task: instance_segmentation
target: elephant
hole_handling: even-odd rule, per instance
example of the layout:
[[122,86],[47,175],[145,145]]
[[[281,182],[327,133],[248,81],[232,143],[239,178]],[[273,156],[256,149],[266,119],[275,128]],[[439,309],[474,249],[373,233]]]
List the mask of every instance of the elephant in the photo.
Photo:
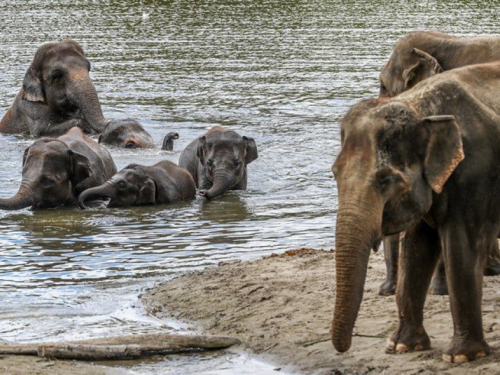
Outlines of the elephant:
[[[391,56],[380,75],[380,97],[392,97],[412,87],[423,80],[441,72],[464,66],[500,60],[500,37],[473,37],[461,38],[439,32],[429,31],[417,31],[409,34],[402,38],[395,46]],[[386,280],[380,285],[379,295],[390,295],[395,294],[399,245],[399,234],[393,237],[384,238],[384,257],[386,262],[387,274]],[[498,245],[493,244],[488,255],[488,261],[484,270],[484,275],[500,275],[500,251]],[[443,295],[448,293],[445,278],[443,265],[441,261],[433,279],[429,290],[431,294]]]
[[388,352],[401,352],[430,349],[430,341],[423,324],[425,300],[433,272],[441,255],[444,261],[454,332],[450,346],[443,355],[444,361],[460,363],[487,356],[490,351],[483,334],[481,311],[483,269],[490,247],[494,245],[500,232],[500,163],[500,106],[497,99],[500,86],[500,63],[488,63],[468,66],[444,72],[428,79],[394,98],[365,99],[351,107],[341,122],[341,149],[331,168],[337,183],[339,201],[336,222],[336,291],[331,341],[338,352],[344,352],[350,349],[353,329],[362,299],[370,251],[383,237],[403,232],[396,297],[400,324],[388,341]]
[[76,199],[81,192],[87,189],[101,184],[116,173],[116,166],[110,154],[106,148],[84,134],[80,128],[74,127],[65,134],[57,138],[44,137],[37,140],[25,150],[23,157],[22,182],[17,194],[10,198],[0,198],[0,209],[7,210],[13,210],[25,208],[30,206],[34,209],[41,208],[53,208],[63,205],[70,205],[76,203]]
[[392,97],[414,86],[421,81],[441,72],[473,64],[484,63],[500,60],[500,37],[489,36],[469,37],[462,38],[435,31],[416,31],[408,34],[397,42],[389,60],[380,73],[380,97]]
[[186,200],[194,198],[196,194],[196,189],[194,181],[191,175],[184,169],[169,161],[163,160],[152,166],[146,166],[134,164],[129,165],[117,173],[101,185],[86,190],[79,195],[79,204],[81,208],[85,208],[84,201],[91,197],[107,197],[111,198],[107,207],[117,207],[172,203]]
[[61,42],[44,44],[38,49],[32,62],[25,75],[22,86],[15,99],[13,104],[6,113],[0,123],[0,133],[17,134],[28,133],[35,137],[47,136],[56,137],[62,135],[74,126],[78,126],[87,133],[95,132],[99,133],[103,131],[108,122],[103,115],[95,87],[89,75],[91,65],[80,46],[75,41],[67,40]]
[[246,190],[247,184],[247,165],[258,158],[257,146],[253,138],[242,136],[235,132],[219,126],[214,126],[199,138],[191,142],[182,152],[179,159],[179,165],[191,173],[201,196],[209,200],[218,197],[227,190]]
[[[118,120],[113,120],[105,127],[103,132],[99,135],[98,142],[104,144],[127,148],[157,148],[151,136],[138,121],[131,119],[120,119]],[[163,141],[162,150],[173,151],[173,140],[179,138],[178,133],[170,132],[165,137]]]

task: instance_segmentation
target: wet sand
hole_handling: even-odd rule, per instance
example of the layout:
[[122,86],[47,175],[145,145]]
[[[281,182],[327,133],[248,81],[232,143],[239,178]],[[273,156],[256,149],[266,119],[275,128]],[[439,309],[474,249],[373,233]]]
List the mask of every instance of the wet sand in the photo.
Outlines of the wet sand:
[[175,319],[189,324],[200,333],[211,334],[222,334],[239,338],[243,343],[240,348],[254,354],[280,368],[282,372],[308,374],[365,374],[369,373],[400,374],[468,374],[497,373],[500,356],[500,276],[484,278],[483,319],[486,338],[492,349],[492,354],[485,358],[461,365],[444,363],[440,357],[452,338],[452,323],[447,296],[428,295],[425,310],[425,326],[432,342],[432,350],[402,354],[385,354],[386,339],[397,326],[396,304],[393,296],[383,297],[378,295],[378,287],[385,277],[385,268],[382,251],[371,255],[364,296],[354,332],[352,347],[348,352],[342,354],[336,353],[331,343],[329,330],[333,313],[335,265],[333,251],[303,249],[248,262],[239,261],[220,264],[216,267],[184,275],[149,290],[141,298],[150,312],[161,318]]

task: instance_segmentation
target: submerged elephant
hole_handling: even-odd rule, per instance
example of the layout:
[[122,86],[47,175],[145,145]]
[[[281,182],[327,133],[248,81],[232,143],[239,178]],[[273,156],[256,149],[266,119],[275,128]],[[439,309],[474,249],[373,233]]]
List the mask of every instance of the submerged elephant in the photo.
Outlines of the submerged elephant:
[[[126,148],[157,148],[151,136],[138,121],[131,119],[112,120],[104,129],[98,140],[99,143]],[[163,141],[162,150],[173,151],[173,140],[179,138],[178,133],[172,132],[166,135]]]
[[49,43],[42,46],[38,49],[32,62],[25,75],[22,87],[11,106],[0,122],[0,132],[13,134],[28,133],[35,137],[48,136],[60,136],[76,125],[88,133],[92,132],[101,133],[108,122],[104,119],[96,90],[89,75],[90,63],[84,55],[82,48],[75,42],[70,39],[59,43]]
[[227,190],[245,190],[247,186],[247,165],[259,157],[256,144],[253,138],[242,136],[235,132],[224,128],[220,126],[215,126],[202,136],[189,144],[182,152],[179,159],[179,165],[189,171],[193,177],[197,187],[200,189],[200,195],[208,199],[212,199],[222,194]]
[[110,154],[105,148],[84,134],[79,127],[74,127],[65,134],[57,138],[42,138],[37,140],[25,150],[23,158],[22,183],[17,193],[13,198],[0,198],[0,209],[9,210],[21,209],[30,206],[34,209],[39,208],[51,208],[75,203],[76,197],[83,191],[91,187],[99,185],[116,173],[116,167]]
[[124,168],[103,184],[84,191],[79,197],[79,203],[80,207],[85,208],[84,204],[85,200],[91,197],[106,197],[111,198],[108,207],[117,207],[172,203],[194,198],[196,193],[196,189],[194,181],[190,174],[184,169],[169,161],[162,161],[152,166],[145,166],[132,164]]
[[393,99],[371,99],[362,101],[351,108],[341,123],[341,150],[332,167],[337,182],[339,202],[336,224],[336,297],[331,341],[339,352],[347,351],[351,345],[352,332],[362,300],[370,250],[383,237],[405,231],[400,258],[400,269],[396,297],[400,324],[389,340],[388,351],[401,352],[430,349],[430,339],[423,326],[425,299],[432,275],[441,253],[446,267],[454,334],[450,345],[442,358],[449,362],[465,362],[488,355],[490,350],[484,338],[481,314],[483,267],[490,247],[495,243],[500,232],[500,178],[500,117],[498,113],[498,93],[500,89],[500,65],[492,63],[470,66],[445,72],[425,80],[417,86]]
[[414,86],[421,81],[441,72],[473,64],[484,63],[500,60],[500,37],[489,36],[460,38],[439,32],[429,31],[420,31],[410,33],[397,42],[390,58],[380,74],[380,97],[392,97]]

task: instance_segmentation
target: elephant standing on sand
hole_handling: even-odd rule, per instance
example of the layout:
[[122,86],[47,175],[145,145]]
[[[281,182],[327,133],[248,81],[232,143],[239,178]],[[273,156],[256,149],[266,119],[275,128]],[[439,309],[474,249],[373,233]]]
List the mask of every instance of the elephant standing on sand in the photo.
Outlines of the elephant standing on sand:
[[[380,97],[393,97],[411,88],[420,82],[441,72],[469,65],[500,60],[500,37],[469,37],[461,38],[438,32],[430,31],[417,31],[409,34],[402,38],[395,46],[391,56],[380,75]],[[395,235],[384,238],[384,254],[387,270],[386,280],[382,283],[379,289],[379,295],[390,295],[395,293],[396,287],[399,241],[399,235]],[[492,245],[484,271],[484,275],[500,275],[500,252],[497,243]],[[444,265],[440,262],[430,288],[430,293],[442,295],[448,294]]]
[[17,193],[13,198],[0,198],[0,209],[9,210],[21,209],[30,206],[34,209],[39,208],[53,208],[62,205],[74,204],[76,199],[81,192],[91,187],[99,185],[116,173],[116,167],[109,152],[102,146],[84,134],[80,128],[74,127],[65,134],[57,138],[42,138],[37,140],[25,150],[23,158],[22,183]]
[[[112,120],[104,129],[100,135],[98,141],[103,144],[126,148],[157,148],[151,136],[138,121],[131,119]],[[165,137],[163,141],[162,150],[173,151],[173,141],[179,138],[178,133],[170,132]]]
[[25,75],[22,88],[17,95],[13,104],[6,113],[0,123],[0,132],[11,134],[28,133],[35,137],[48,136],[56,137],[65,133],[75,125],[88,133],[94,132],[101,133],[109,121],[104,119],[96,90],[89,75],[90,63],[84,55],[82,48],[75,42],[70,39],[59,43],[50,43],[43,45],[38,49],[32,62]]
[[126,167],[116,174],[103,184],[86,190],[79,197],[79,204],[81,208],[85,208],[84,204],[85,200],[91,197],[106,197],[111,198],[108,207],[138,206],[143,205],[172,203],[194,198],[196,193],[196,189],[194,181],[190,174],[184,169],[169,161],[162,161],[152,166],[145,166],[133,164]]
[[489,355],[490,349],[484,338],[482,323],[482,299],[483,269],[490,249],[500,232],[500,121],[498,99],[500,88],[500,63],[473,65],[448,71],[430,78],[392,99],[368,99],[354,105],[341,122],[341,150],[332,167],[337,182],[339,202],[336,224],[336,297],[331,341],[339,352],[347,351],[351,345],[352,333],[362,300],[370,251],[383,237],[405,231],[400,258],[396,298],[400,324],[388,341],[388,351],[397,353],[430,349],[431,343],[424,327],[424,305],[430,281],[439,258],[444,260],[453,325],[453,338],[443,357],[444,361],[459,363],[473,360]]
[[212,199],[222,194],[227,190],[245,190],[247,186],[247,165],[259,157],[256,144],[253,138],[242,136],[235,132],[224,128],[220,126],[215,126],[202,136],[189,144],[180,155],[179,165],[189,171],[193,177],[197,187],[200,189],[200,195],[208,199]]

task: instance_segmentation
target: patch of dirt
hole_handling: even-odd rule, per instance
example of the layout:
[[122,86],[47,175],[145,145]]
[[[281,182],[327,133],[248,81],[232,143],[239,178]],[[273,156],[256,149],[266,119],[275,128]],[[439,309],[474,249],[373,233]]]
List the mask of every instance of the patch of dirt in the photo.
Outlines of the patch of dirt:
[[428,295],[425,310],[425,325],[432,342],[432,350],[402,354],[385,354],[386,338],[397,327],[397,313],[394,296],[383,297],[378,295],[378,287],[386,277],[382,251],[371,255],[364,296],[354,331],[352,347],[347,353],[336,353],[330,340],[330,327],[333,314],[335,268],[333,251],[299,249],[279,255],[275,254],[255,261],[223,263],[216,267],[184,275],[149,290],[142,298],[146,307],[159,317],[166,317],[189,323],[201,333],[233,336],[242,340],[243,349],[250,351],[279,366],[286,372],[306,374],[458,374],[498,373],[500,358],[500,277],[486,277],[484,282],[483,319],[486,338],[492,349],[492,354],[485,358],[461,365],[447,364],[440,359],[452,336],[452,323],[447,296]]

